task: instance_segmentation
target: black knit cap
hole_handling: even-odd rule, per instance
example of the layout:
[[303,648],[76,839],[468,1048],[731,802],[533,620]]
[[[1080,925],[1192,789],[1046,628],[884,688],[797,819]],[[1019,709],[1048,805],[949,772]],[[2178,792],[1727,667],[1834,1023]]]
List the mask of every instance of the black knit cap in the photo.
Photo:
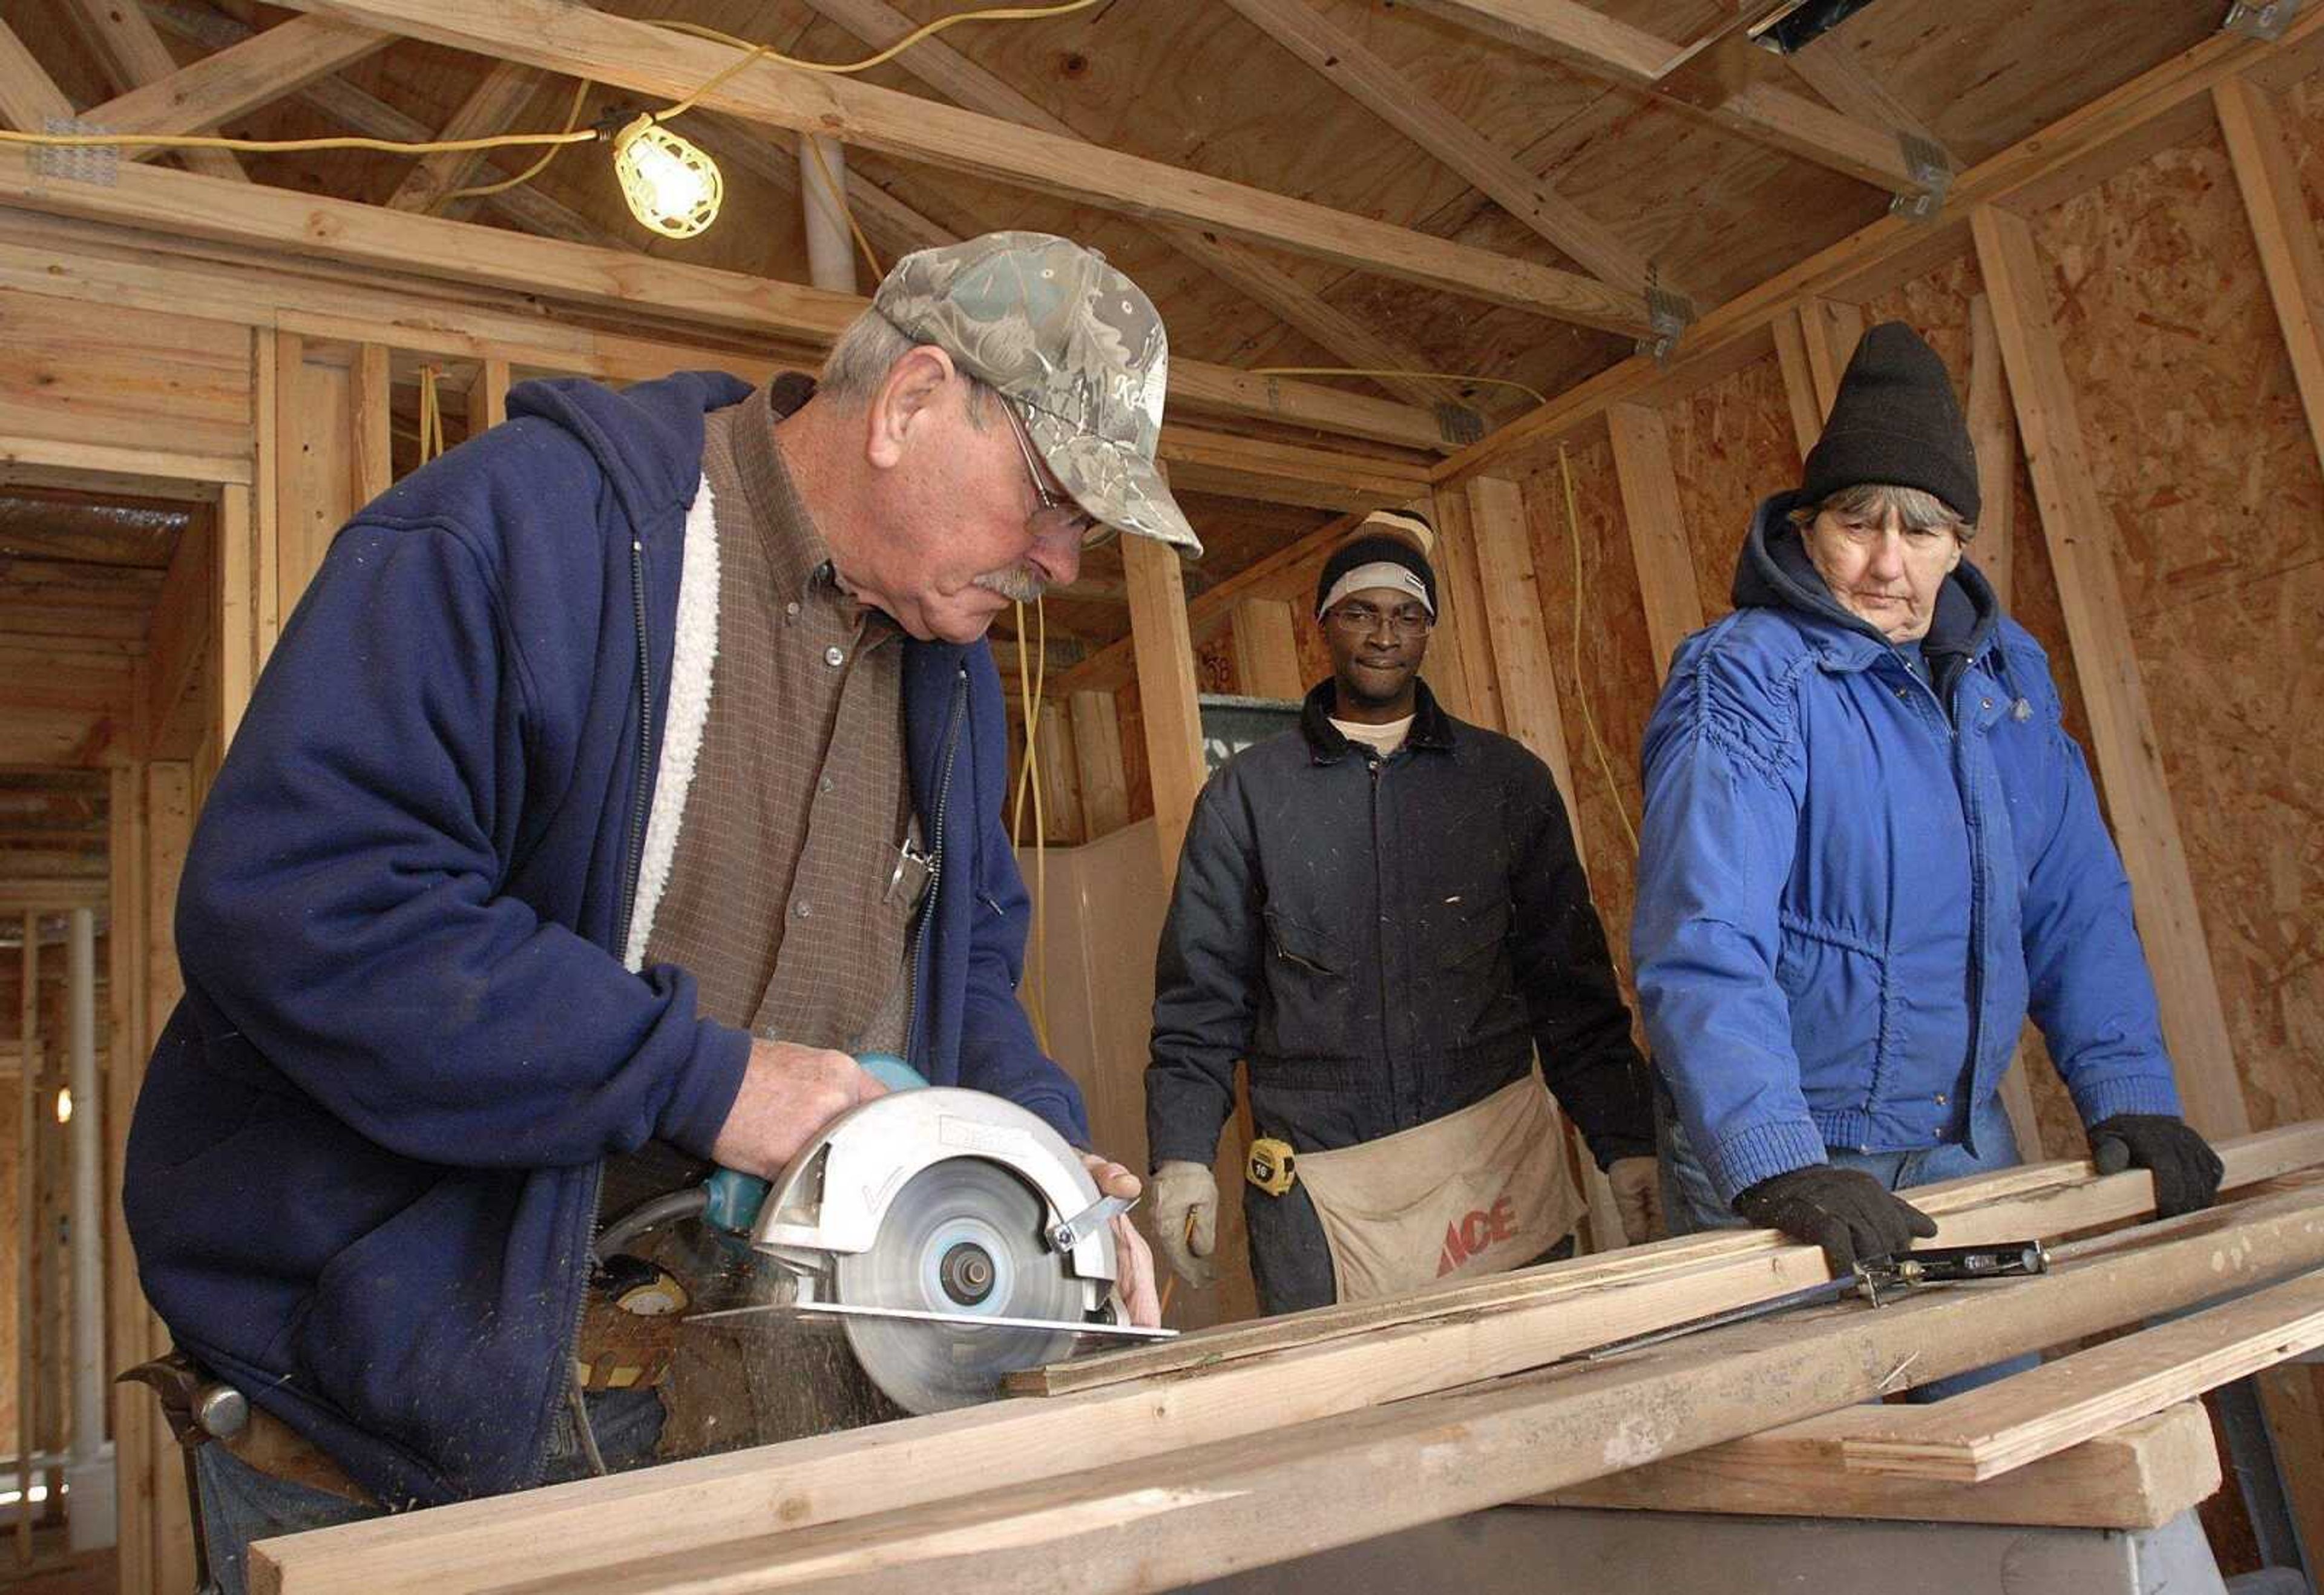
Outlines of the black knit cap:
[[1427,558],[1405,537],[1389,532],[1359,536],[1343,544],[1327,558],[1319,576],[1316,590],[1316,613],[1321,616],[1326,597],[1341,576],[1363,565],[1391,562],[1416,574],[1425,589],[1431,614],[1438,612],[1435,576]]
[[1803,491],[1808,503],[1818,504],[1841,489],[1870,483],[1912,487],[1932,493],[1972,524],[1981,513],[1978,475],[1971,441],[1947,370],[1933,350],[1906,324],[1891,320],[1867,330],[1844,373],[1821,438],[1806,457]]

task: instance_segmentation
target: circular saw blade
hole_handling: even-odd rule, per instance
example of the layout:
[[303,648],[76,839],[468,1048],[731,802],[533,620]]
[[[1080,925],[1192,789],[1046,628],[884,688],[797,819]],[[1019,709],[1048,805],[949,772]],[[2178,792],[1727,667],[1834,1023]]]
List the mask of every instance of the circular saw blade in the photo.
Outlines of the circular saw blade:
[[[834,1284],[840,1303],[949,1314],[1078,1322],[1087,1310],[1088,1290],[1046,1242],[1047,1205],[1006,1167],[982,1158],[964,1156],[929,1166],[910,1179],[890,1203],[871,1251],[836,1256]],[[1073,1345],[1070,1331],[961,1327],[926,1321],[848,1316],[841,1321],[858,1361],[878,1387],[908,1412],[927,1414],[989,1399],[1008,1373],[1061,1359]]]

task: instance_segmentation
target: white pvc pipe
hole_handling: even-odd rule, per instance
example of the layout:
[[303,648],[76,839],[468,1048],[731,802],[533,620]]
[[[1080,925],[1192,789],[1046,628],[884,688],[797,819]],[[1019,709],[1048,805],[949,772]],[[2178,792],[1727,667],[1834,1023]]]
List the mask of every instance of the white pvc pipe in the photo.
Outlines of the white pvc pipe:
[[76,1463],[95,1460],[104,1441],[106,1403],[103,1369],[104,1320],[101,1099],[95,1049],[93,913],[86,908],[71,911],[68,960],[69,1067],[72,1114],[70,1124],[71,1360],[70,1454]]
[[798,140],[798,156],[810,281],[815,288],[851,293],[857,292],[856,258],[847,218],[844,147],[828,135],[807,134]]

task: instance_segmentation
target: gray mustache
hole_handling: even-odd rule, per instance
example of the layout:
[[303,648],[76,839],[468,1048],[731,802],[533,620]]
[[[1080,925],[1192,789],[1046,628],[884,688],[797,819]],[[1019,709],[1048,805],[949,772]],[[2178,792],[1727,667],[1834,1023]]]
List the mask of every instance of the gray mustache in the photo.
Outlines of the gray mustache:
[[1014,602],[1031,603],[1040,598],[1046,591],[1047,581],[1031,565],[1021,565],[1011,568],[985,574],[973,578],[973,585]]

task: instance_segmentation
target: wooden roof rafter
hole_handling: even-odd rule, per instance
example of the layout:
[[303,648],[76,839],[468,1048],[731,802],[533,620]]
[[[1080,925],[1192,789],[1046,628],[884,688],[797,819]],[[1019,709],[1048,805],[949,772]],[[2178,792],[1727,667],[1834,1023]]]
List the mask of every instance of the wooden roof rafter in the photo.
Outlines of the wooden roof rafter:
[[1903,196],[1918,196],[1925,190],[1893,132],[1874,127],[1784,88],[1759,82],[1726,84],[1715,94],[1702,95],[1688,85],[1683,69],[1721,43],[1741,17],[1692,44],[1679,45],[1572,0],[1411,0],[1421,8],[1495,38],[1629,87],[1703,116],[1733,133]]
[[[122,89],[135,89],[171,77],[179,69],[176,60],[143,10],[123,0],[65,0],[69,7]],[[247,182],[247,173],[232,152],[217,149],[194,148],[177,152],[191,170],[213,177]]]
[[[1634,336],[1650,329],[1643,295],[1617,291],[1583,275],[1450,242],[1426,234],[848,79],[812,77],[760,61],[745,67],[704,97],[703,106],[774,125],[823,133],[880,152],[1033,189],[1109,210],[1204,228],[1557,319]],[[735,61],[733,48],[590,9],[543,0],[480,0],[448,9],[420,0],[292,0],[293,9],[323,12],[457,48],[673,97],[691,93]]]
[[[403,143],[425,143],[436,137],[436,131],[342,78],[326,76],[300,87],[295,97],[337,124],[366,136]],[[516,227],[540,235],[604,247],[620,247],[624,241],[530,185],[521,185],[480,201]],[[143,0],[143,8],[160,29],[216,53],[257,35],[255,30],[200,0]]]
[[[238,115],[286,97],[394,42],[393,36],[327,16],[294,16],[84,112],[82,120],[106,132],[131,134],[204,134]],[[164,145],[124,148],[122,158],[137,161],[169,152]]]
[[[1363,325],[1333,307],[1248,245],[1191,227],[1165,226],[1155,229],[1163,241],[1353,367],[1367,372],[1418,373],[1432,364],[1421,353],[1390,335]],[[898,67],[964,108],[1066,138],[1079,139],[1079,131],[938,38],[922,41],[896,60]],[[813,10],[868,44],[885,48],[906,37],[918,24],[884,0],[804,0]],[[1408,402],[1433,405],[1452,397],[1454,385],[1414,376],[1380,375],[1369,379]],[[1635,289],[1637,281],[1614,285]]]

